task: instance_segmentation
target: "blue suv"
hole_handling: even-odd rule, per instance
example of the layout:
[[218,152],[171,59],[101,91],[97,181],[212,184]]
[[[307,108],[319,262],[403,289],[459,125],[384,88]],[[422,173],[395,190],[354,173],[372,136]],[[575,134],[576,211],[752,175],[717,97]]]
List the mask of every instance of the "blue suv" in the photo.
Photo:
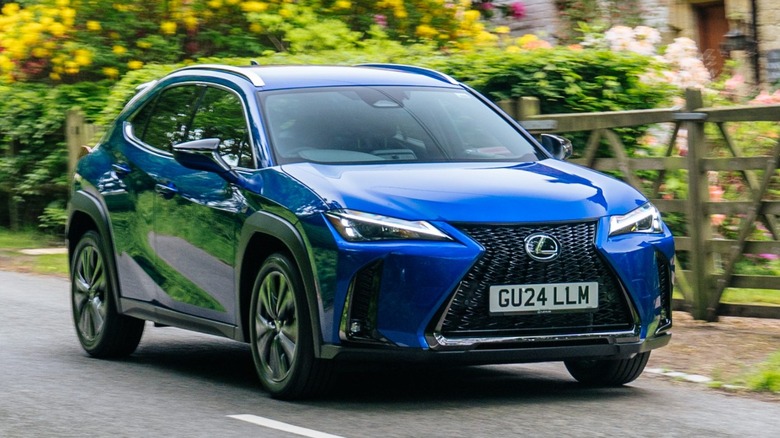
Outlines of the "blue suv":
[[669,343],[674,244],[657,210],[637,190],[610,177],[564,161],[571,153],[571,143],[557,136],[544,136],[538,141],[482,95],[446,75],[419,67],[380,64],[356,66],[247,66],[197,65],[183,68],[141,88],[98,142],[79,162],[73,179],[67,232],[71,269],[73,318],[80,343],[92,357],[116,357],[131,354],[140,341],[146,320],[250,343],[258,378],[274,397],[290,399],[312,396],[327,387],[342,360],[418,361],[463,364],[563,361],[576,380],[593,385],[623,385],[641,375],[651,350]]

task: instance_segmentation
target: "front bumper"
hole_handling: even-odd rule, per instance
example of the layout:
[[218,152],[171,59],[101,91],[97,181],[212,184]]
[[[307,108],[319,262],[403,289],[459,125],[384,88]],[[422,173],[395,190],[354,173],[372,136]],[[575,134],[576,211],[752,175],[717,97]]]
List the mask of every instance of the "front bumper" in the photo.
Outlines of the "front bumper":
[[671,333],[663,333],[650,339],[640,340],[624,338],[620,341],[614,337],[593,337],[589,339],[547,340],[528,341],[514,344],[474,344],[472,348],[435,350],[431,349],[415,349],[384,346],[369,348],[330,345],[323,348],[322,358],[349,361],[400,361],[418,363],[442,363],[466,365],[560,361],[574,359],[623,359],[667,345],[671,338]]

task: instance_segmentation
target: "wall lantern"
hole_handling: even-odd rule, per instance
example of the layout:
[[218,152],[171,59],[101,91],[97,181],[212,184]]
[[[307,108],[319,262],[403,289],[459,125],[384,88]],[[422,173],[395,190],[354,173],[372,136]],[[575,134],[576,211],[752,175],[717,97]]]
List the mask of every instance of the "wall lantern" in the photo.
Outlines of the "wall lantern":
[[734,51],[743,51],[747,52],[746,54],[751,55],[755,51],[756,45],[756,41],[751,38],[747,35],[738,27],[732,27],[723,37],[723,41],[719,46],[724,57],[730,57],[730,53]]
[[[731,52],[736,51],[743,51],[751,61],[754,73],[756,85],[760,84],[759,55],[759,51],[758,42],[756,38],[757,32],[755,21],[749,24],[741,20],[730,20],[730,30],[723,36],[723,40],[720,45],[720,49],[721,53],[724,58],[730,58]],[[744,28],[748,28],[750,32],[749,34],[743,31]],[[756,19],[754,13],[754,21]]]

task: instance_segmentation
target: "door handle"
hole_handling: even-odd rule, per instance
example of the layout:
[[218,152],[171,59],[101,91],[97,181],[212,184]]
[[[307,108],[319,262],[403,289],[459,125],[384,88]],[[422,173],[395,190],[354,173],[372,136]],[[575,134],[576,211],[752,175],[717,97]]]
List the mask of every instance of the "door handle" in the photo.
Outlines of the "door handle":
[[123,163],[115,163],[111,165],[114,172],[118,177],[122,177],[127,175],[131,172],[131,168],[127,164]]
[[159,183],[155,185],[155,189],[156,193],[160,194],[164,199],[170,199],[176,195],[179,191],[173,183],[169,182],[165,184]]

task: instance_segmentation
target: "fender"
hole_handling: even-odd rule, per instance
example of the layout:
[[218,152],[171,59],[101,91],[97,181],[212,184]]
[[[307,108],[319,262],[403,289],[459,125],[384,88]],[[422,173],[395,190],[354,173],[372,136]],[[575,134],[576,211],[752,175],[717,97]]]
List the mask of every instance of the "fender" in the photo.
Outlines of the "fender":
[[72,269],[72,252],[77,242],[73,240],[81,236],[78,233],[91,229],[92,225],[87,225],[75,220],[77,213],[85,214],[92,220],[102,238],[103,251],[107,258],[116,309],[119,314],[123,313],[121,306],[120,291],[113,239],[107,207],[100,198],[84,190],[78,190],[73,192],[68,205],[68,217],[66,225],[65,234],[68,244],[68,253],[69,269]]
[[[265,211],[258,211],[251,215],[245,222],[242,229],[237,250],[236,284],[237,302],[241,304],[241,279],[243,271],[243,266],[246,255],[249,250],[248,246],[253,236],[259,234],[268,236],[281,241],[291,255],[299,270],[304,285],[314,342],[314,353],[317,358],[321,357],[321,352],[323,343],[322,330],[320,323],[320,309],[322,305],[315,277],[313,264],[309,257],[303,237],[293,224],[284,218]],[[239,325],[237,333],[245,334],[243,317],[239,313],[237,320]],[[245,281],[255,281],[253,277]],[[239,305],[239,312],[243,311]],[[243,340],[248,342],[249,338]]]

